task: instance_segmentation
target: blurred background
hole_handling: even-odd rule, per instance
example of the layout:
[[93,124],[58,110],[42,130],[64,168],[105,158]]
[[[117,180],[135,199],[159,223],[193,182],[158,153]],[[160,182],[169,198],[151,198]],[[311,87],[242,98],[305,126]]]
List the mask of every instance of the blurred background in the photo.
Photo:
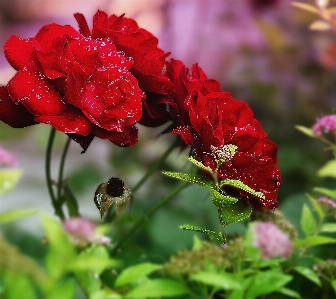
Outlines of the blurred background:
[[[189,67],[194,63],[198,63],[209,77],[220,81],[223,90],[231,92],[235,98],[247,101],[271,139],[278,144],[279,166],[283,176],[282,188],[279,193],[280,208],[293,223],[298,224],[302,204],[305,200],[305,194],[315,186],[331,187],[333,181],[319,179],[315,173],[330,157],[319,142],[305,136],[293,127],[298,124],[312,126],[316,118],[328,114],[335,113],[336,101],[336,33],[331,31],[324,32],[308,31],[308,25],[318,17],[291,6],[289,0],[64,0],[0,0],[0,49],[12,34],[25,38],[35,36],[40,27],[49,23],[69,24],[78,28],[72,13],[79,12],[84,13],[90,25],[93,16],[98,8],[110,14],[122,14],[135,19],[139,25],[159,38],[159,47],[171,53],[170,57],[181,60]],[[87,152],[81,156],[79,144],[71,143],[66,165],[66,174],[79,201],[81,214],[89,219],[100,222],[99,214],[92,200],[96,187],[113,176],[120,177],[130,189],[173,141],[172,135],[158,136],[162,128],[152,129],[141,127],[138,145],[125,149],[119,148],[106,141],[94,139]],[[179,249],[190,246],[193,234],[179,229],[179,224],[192,224],[213,229],[219,229],[217,212],[205,190],[195,187],[188,187],[157,212],[134,236],[132,242],[144,248],[153,255],[167,256]],[[38,207],[53,213],[44,178],[44,155],[50,127],[41,125],[23,129],[13,129],[0,122],[0,145],[14,154],[24,172],[17,188],[0,199],[0,212],[11,209],[30,207]],[[136,194],[130,207],[112,228],[112,235],[116,239],[179,182],[165,177],[158,171]],[[20,244],[24,251],[36,256],[36,248],[30,246],[32,238],[40,238],[42,233],[33,219],[20,222],[20,226],[6,225],[3,233],[10,239]],[[161,170],[183,170],[185,163],[181,158],[189,153],[176,150],[168,157]],[[0,83],[5,85],[15,73],[0,50]],[[54,153],[53,172],[56,178],[60,156],[66,137],[59,133]],[[228,232],[244,231],[244,224],[228,226]]]

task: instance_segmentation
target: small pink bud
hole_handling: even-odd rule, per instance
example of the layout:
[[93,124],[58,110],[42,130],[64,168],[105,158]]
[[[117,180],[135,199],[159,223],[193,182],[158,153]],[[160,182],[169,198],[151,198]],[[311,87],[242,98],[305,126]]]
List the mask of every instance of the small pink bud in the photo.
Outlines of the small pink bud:
[[332,114],[334,115],[328,115],[321,118],[318,118],[316,122],[313,126],[312,129],[314,134],[319,136],[320,135],[323,133],[336,132],[336,114]]
[[17,162],[15,157],[12,154],[1,147],[0,148],[0,167],[15,167],[17,166]]

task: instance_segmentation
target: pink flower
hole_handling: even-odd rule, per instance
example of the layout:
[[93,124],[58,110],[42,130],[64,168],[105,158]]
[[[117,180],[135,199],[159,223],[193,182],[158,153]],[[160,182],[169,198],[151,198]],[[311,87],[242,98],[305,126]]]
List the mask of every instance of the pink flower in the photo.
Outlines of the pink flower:
[[336,202],[333,200],[326,197],[322,197],[317,200],[317,201],[321,206],[327,208],[325,209],[329,209],[336,210]]
[[0,167],[15,167],[17,166],[17,162],[15,157],[10,153],[1,147],[0,148]]
[[328,115],[321,118],[318,118],[316,122],[313,126],[312,129],[314,134],[317,135],[321,135],[324,131],[324,133],[328,133],[331,132],[336,133],[336,114],[332,114],[334,115]]
[[288,236],[282,231],[274,224],[270,222],[256,222],[252,228],[253,238],[253,246],[259,248],[261,252],[261,254],[264,259],[268,259],[272,257],[287,257],[291,255],[293,249],[293,245]]
[[107,237],[102,235],[95,235],[96,225],[84,218],[79,217],[77,218],[71,218],[67,219],[63,222],[63,226],[65,230],[76,244],[81,247],[85,247],[89,243],[109,244],[111,240]]

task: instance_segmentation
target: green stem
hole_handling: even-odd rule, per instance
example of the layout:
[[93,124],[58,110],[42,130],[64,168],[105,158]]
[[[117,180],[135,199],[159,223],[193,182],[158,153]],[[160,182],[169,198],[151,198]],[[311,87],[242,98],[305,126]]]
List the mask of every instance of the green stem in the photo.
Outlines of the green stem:
[[54,141],[56,132],[56,130],[52,127],[50,132],[46,153],[45,166],[46,178],[48,190],[51,200],[53,206],[55,211],[55,214],[63,220],[65,218],[61,207],[58,202],[54,192],[52,184],[53,184],[51,177],[51,154]]
[[164,153],[156,163],[152,165],[152,166],[145,174],[136,185],[132,188],[131,189],[133,195],[147,180],[157,169],[164,161],[171,152],[176,146],[178,139],[176,139],[171,145]]
[[58,177],[57,192],[57,200],[60,204],[61,202],[61,196],[62,190],[64,186],[63,181],[64,167],[65,161],[71,140],[71,139],[72,138],[68,137],[62,154],[60,164]]
[[157,204],[147,211],[147,213],[138,221],[137,221],[124,237],[119,241],[112,251],[112,254],[115,254],[117,251],[132,234],[157,210],[169,200],[184,188],[189,184],[188,182],[184,182],[184,183],[180,185],[172,191],[167,195],[162,198]]

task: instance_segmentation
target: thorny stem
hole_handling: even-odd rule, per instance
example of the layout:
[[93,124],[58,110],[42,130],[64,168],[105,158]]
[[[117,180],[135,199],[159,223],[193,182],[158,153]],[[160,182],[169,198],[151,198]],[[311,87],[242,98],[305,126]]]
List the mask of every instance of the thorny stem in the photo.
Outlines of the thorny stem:
[[65,217],[62,208],[55,195],[52,184],[53,184],[51,177],[51,154],[54,141],[56,132],[56,131],[52,126],[50,133],[47,146],[45,162],[45,166],[46,178],[48,190],[51,200],[53,206],[55,211],[55,213],[62,221]]
[[141,225],[157,210],[169,200],[184,188],[190,183],[187,182],[183,182],[185,183],[181,184],[167,195],[162,198],[157,204],[147,211],[147,213],[138,221],[137,221],[124,237],[118,242],[111,252],[113,254],[115,254],[118,250],[124,243]]

